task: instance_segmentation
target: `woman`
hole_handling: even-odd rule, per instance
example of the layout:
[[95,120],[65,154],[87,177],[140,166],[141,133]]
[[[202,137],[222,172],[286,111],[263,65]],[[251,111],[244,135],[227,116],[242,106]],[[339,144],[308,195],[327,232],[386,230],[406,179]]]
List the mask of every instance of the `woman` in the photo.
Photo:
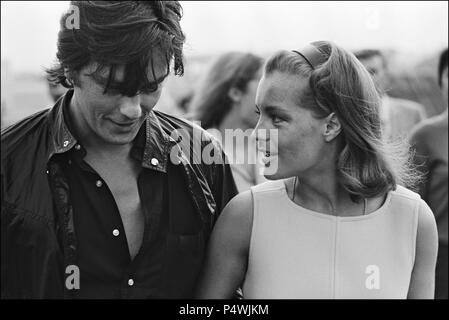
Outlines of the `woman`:
[[221,141],[230,164],[238,191],[242,192],[259,183],[265,181],[264,177],[259,171],[254,138],[251,138],[251,132],[257,123],[257,116],[254,112],[254,101],[258,83],[260,79],[263,59],[250,53],[236,52],[229,52],[219,56],[211,65],[194,96],[190,106],[193,114],[193,118],[200,121],[202,127],[210,132]]
[[[281,51],[268,59],[257,91],[256,106],[260,117],[256,128],[259,147],[266,153],[266,167],[277,165],[276,174],[267,177],[273,180],[254,187],[231,200],[222,212],[211,237],[208,256],[198,291],[199,298],[230,298],[237,287],[242,285],[244,298],[295,298],[335,299],[348,298],[433,298],[434,272],[437,249],[437,230],[432,212],[417,194],[401,186],[413,183],[413,177],[406,154],[387,149],[382,141],[378,110],[379,96],[368,73],[352,54],[329,42],[315,42],[300,51],[291,52]],[[277,130],[278,141],[270,141],[271,134],[263,141],[258,134],[264,130]],[[265,150],[267,144],[274,145],[275,149]]]

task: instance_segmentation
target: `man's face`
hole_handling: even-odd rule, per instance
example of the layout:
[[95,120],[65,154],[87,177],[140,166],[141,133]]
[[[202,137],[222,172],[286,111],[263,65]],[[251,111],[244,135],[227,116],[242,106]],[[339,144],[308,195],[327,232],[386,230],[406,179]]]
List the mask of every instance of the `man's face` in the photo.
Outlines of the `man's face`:
[[[109,73],[109,69],[102,73],[96,78],[89,76],[96,68],[96,64],[91,64],[80,70],[78,77],[78,86],[75,86],[73,99],[75,111],[78,121],[79,136],[87,138],[91,137],[106,144],[127,144],[133,141],[145,119],[146,115],[150,112],[158,101],[161,94],[162,84],[159,85],[157,91],[143,94],[139,94],[133,97],[127,97],[112,89],[104,93],[104,86]],[[154,68],[156,78],[155,80],[151,71],[148,75],[148,78],[151,82],[156,81],[160,81],[166,76],[167,68],[166,63],[155,63]],[[124,77],[124,67],[118,68],[115,76],[114,83],[119,83],[123,81]]]
[[384,92],[388,87],[388,78],[387,71],[384,64],[382,57],[378,56],[373,56],[366,59],[360,59],[360,61],[365,67],[371,75],[374,81],[379,88]]

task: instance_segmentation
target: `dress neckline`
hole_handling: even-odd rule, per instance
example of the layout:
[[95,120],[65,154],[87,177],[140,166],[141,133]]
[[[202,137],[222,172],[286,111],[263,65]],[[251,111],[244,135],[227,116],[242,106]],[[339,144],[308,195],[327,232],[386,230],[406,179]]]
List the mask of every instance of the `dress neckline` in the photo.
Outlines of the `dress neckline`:
[[321,218],[333,220],[346,221],[350,221],[370,219],[380,215],[385,212],[386,212],[391,200],[392,191],[388,192],[385,200],[379,208],[372,212],[365,215],[349,216],[336,216],[312,210],[301,206],[295,203],[289,196],[287,192],[286,183],[285,185],[286,180],[281,180],[282,185],[281,192],[283,197],[284,197],[289,206],[296,210],[300,210],[305,213]]

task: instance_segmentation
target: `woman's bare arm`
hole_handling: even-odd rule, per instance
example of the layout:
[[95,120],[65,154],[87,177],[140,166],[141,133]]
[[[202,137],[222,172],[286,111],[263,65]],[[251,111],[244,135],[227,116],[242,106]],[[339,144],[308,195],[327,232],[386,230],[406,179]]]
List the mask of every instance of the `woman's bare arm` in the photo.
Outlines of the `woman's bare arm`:
[[215,226],[210,239],[205,263],[197,291],[197,298],[204,299],[232,299],[236,290],[241,284],[245,276],[247,265],[248,256],[252,225],[252,196],[251,191],[246,191],[238,195],[231,200],[223,210]]
[[408,299],[434,299],[435,277],[435,270],[438,246],[438,237],[436,224],[434,216],[431,210],[423,200],[419,209],[415,259],[414,267],[412,272],[410,285],[408,295]]

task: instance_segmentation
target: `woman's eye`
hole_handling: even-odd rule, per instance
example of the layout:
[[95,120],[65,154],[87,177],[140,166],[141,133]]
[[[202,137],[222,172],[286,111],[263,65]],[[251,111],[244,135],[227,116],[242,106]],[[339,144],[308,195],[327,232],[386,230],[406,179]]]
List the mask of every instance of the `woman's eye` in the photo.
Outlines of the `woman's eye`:
[[273,122],[274,123],[278,124],[279,123],[283,121],[284,120],[279,117],[275,115],[272,115],[271,118]]

